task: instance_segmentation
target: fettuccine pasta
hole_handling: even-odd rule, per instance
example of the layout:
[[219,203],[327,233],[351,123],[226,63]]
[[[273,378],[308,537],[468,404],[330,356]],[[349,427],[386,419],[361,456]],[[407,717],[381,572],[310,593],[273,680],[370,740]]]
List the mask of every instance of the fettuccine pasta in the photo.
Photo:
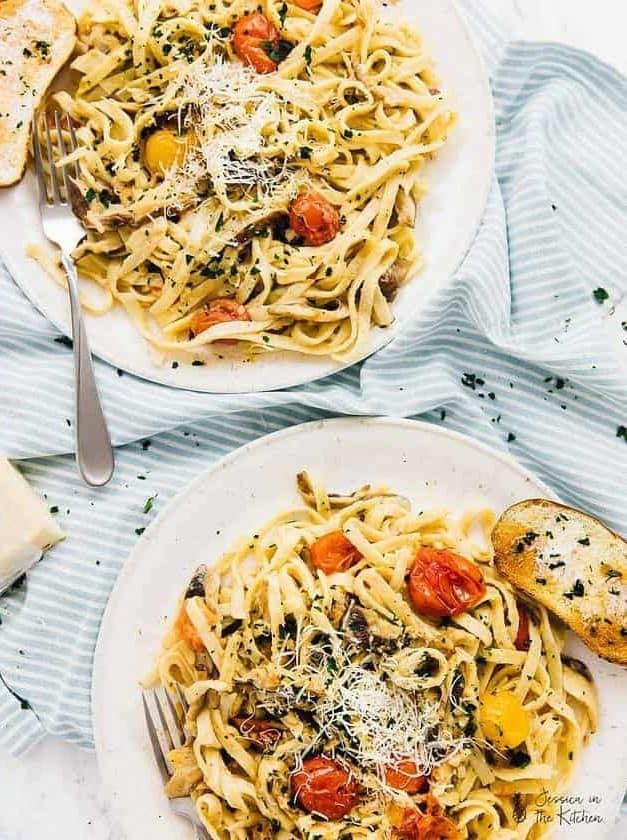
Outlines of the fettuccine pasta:
[[74,205],[88,232],[75,254],[81,274],[103,287],[106,301],[86,295],[84,304],[101,313],[122,303],[140,331],[163,358],[181,350],[184,358],[211,358],[210,347],[223,353],[225,339],[250,355],[275,349],[350,361],[366,353],[372,326],[386,327],[393,321],[391,302],[397,290],[419,268],[422,256],[413,236],[417,206],[426,189],[422,167],[444,144],[455,118],[440,88],[418,32],[402,22],[381,19],[377,0],[326,0],[319,6],[307,0],[292,3],[270,0],[254,6],[249,0],[102,0],[89,6],[79,23],[80,53],[71,66],[80,74],[75,93],[60,91],[53,98],[72,118],[80,148],[67,159],[79,161],[80,173]]
[[174,772],[166,790],[169,796],[191,795],[209,836],[215,840],[254,838],[408,838],[412,840],[475,838],[535,840],[547,834],[551,821],[537,821],[537,804],[564,790],[582,748],[597,722],[595,691],[584,665],[562,655],[563,632],[540,605],[522,601],[494,569],[489,538],[495,515],[485,508],[453,517],[444,509],[412,512],[409,501],[383,488],[366,487],[349,496],[333,496],[303,472],[297,478],[305,506],[281,513],[214,563],[198,570],[180,603],[177,617],[165,640],[152,680],[171,692],[182,691],[189,706],[185,722],[189,742],[169,755]]

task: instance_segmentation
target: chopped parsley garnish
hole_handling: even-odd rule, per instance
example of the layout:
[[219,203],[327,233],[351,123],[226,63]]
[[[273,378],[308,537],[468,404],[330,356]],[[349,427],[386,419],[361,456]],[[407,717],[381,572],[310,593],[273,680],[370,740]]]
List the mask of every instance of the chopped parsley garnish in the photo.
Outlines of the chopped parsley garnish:
[[38,50],[43,57],[48,57],[50,50],[50,43],[46,41],[40,40],[36,40],[35,45]]
[[220,213],[215,226],[215,231],[218,232],[221,230],[224,224],[224,219],[223,212],[220,212]]
[[354,136],[354,132],[350,129],[346,129],[342,132],[342,136],[346,139],[350,139]]
[[58,505],[54,505],[49,508],[49,512],[52,514],[55,514],[59,512],[59,508]]
[[281,26],[282,28],[284,25],[288,10],[287,3],[283,2],[279,9],[278,13]]
[[313,151],[311,147],[306,146],[302,146],[299,150],[299,157],[302,159],[310,159]]
[[109,191],[105,189],[99,192],[98,197],[100,202],[105,208],[105,209],[109,207],[112,202],[114,197]]
[[464,386],[469,388],[474,391],[477,385],[482,386],[485,384],[485,381],[481,378],[472,373],[464,373],[461,378],[461,384]]
[[92,187],[88,188],[85,194],[85,199],[88,203],[92,201],[96,198],[97,194],[95,190]]
[[583,597],[585,593],[584,584],[579,578],[574,583],[570,591],[564,593],[564,597],[565,597],[571,600],[575,597]]
[[597,287],[593,292],[593,296],[596,302],[600,304],[604,303],[609,297],[608,293],[603,287]]
[[548,566],[549,569],[552,570],[562,567],[566,565],[564,561],[555,561],[557,562],[550,563]]
[[24,57],[28,58],[32,57],[33,53],[29,49],[25,47],[22,52],[24,56]]
[[278,64],[282,62],[289,55],[293,48],[293,44],[291,42],[281,39],[276,40],[267,40],[261,41],[261,47],[271,60]]
[[531,760],[529,755],[525,752],[521,750],[515,750],[510,753],[509,762],[511,766],[519,768],[523,768],[529,765]]
[[135,529],[135,534],[139,536],[143,534],[145,530],[145,527],[140,527]]
[[627,427],[623,425],[619,425],[617,428],[616,433],[616,437],[621,438],[627,442]]
[[578,543],[583,546],[588,546],[590,545],[590,541],[589,537],[587,537],[577,540]]
[[609,579],[618,578],[622,578],[622,573],[618,570],[613,569],[609,569],[606,574],[606,578]]
[[313,52],[311,45],[307,45],[305,48],[304,52],[304,56],[307,67],[308,66],[312,65],[311,64]]
[[152,509],[154,504],[155,499],[156,499],[158,494],[148,497],[143,506],[142,511],[145,514],[149,513]]
[[515,436],[512,432],[508,433],[507,442],[514,442],[516,439],[516,434]]
[[73,343],[72,339],[66,336],[62,335],[54,338],[55,343],[57,343],[71,349],[73,348]]

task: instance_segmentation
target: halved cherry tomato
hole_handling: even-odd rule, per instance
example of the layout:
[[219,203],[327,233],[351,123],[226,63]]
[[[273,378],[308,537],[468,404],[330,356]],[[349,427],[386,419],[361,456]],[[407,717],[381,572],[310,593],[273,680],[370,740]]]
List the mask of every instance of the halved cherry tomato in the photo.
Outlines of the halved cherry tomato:
[[385,768],[385,782],[391,787],[397,790],[406,791],[408,794],[413,795],[424,791],[428,783],[425,776],[418,774],[416,763],[412,760],[408,759],[400,760],[395,766],[389,766]]
[[425,812],[414,808],[404,808],[398,821],[392,820],[396,825],[394,829],[394,836],[403,840],[460,840],[461,836],[460,831],[453,822],[443,815],[443,809],[432,794],[428,794]]
[[302,9],[310,12],[315,13],[319,11],[322,5],[322,0],[294,0],[295,4]]
[[270,721],[247,717],[240,716],[233,718],[233,722],[242,736],[253,742],[256,746],[264,750],[272,748],[281,738],[281,730],[274,724]]
[[296,234],[304,238],[306,245],[317,246],[330,242],[336,235],[340,228],[340,217],[338,211],[325,199],[314,191],[310,191],[295,198],[290,205],[290,225]]
[[461,834],[453,822],[444,816],[423,814],[419,810],[407,808],[405,811],[402,823],[394,829],[394,836],[400,840],[459,840]]
[[[234,321],[251,321],[249,313],[243,305],[232,299],[224,298],[220,298],[212,301],[197,312],[195,314],[190,325],[191,332],[195,336],[216,324]],[[228,339],[222,339],[222,343],[234,343],[234,340]]]
[[330,820],[336,820],[345,816],[358,801],[360,787],[358,781],[352,777],[350,771],[337,761],[324,755],[321,755],[304,760],[302,769],[292,774],[290,783],[292,794],[304,809],[312,813],[320,814]]
[[204,648],[204,644],[198,634],[194,626],[189,618],[184,604],[182,604],[175,622],[175,629],[179,636],[184,640],[196,651],[202,651]]
[[272,23],[262,13],[253,13],[238,20],[234,27],[233,34],[233,44],[235,52],[244,63],[253,67],[258,73],[265,74],[273,72],[277,69],[277,64],[268,53],[279,47],[279,33]]
[[347,538],[342,531],[338,530],[324,535],[313,542],[310,548],[312,565],[328,574],[346,571],[361,559],[362,555]]
[[476,564],[449,550],[422,546],[418,551],[409,575],[408,587],[409,595],[417,611],[433,617],[441,617],[458,615],[476,604],[485,593],[486,589],[481,571]]
[[515,641],[515,648],[519,651],[527,651],[530,645],[529,624],[529,618],[528,613],[524,606],[519,602],[517,603],[518,611],[518,626]]

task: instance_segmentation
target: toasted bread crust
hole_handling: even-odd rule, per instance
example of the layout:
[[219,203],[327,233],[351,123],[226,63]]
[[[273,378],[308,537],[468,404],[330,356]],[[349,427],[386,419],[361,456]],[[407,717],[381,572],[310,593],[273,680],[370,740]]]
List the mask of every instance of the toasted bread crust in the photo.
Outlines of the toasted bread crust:
[[492,536],[496,565],[500,573],[514,585],[555,614],[571,628],[592,651],[612,662],[627,665],[627,542],[596,519],[580,511],[548,500],[531,499],[514,505],[506,510],[495,525]]
[[3,105],[0,121],[0,187],[10,186],[21,180],[27,161],[32,117],[54,78],[73,52],[76,41],[76,21],[70,11],[58,0],[5,0],[0,5],[0,59],[4,71],[0,78],[0,99]]

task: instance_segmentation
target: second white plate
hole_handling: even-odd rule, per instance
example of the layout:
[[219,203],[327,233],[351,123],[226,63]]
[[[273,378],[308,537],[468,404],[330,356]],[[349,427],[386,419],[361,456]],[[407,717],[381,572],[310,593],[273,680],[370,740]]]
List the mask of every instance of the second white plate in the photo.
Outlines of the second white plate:
[[[508,456],[493,451],[470,439],[429,424],[411,421],[349,418],[308,423],[261,438],[221,460],[166,506],[141,539],[121,573],[104,616],[96,654],[92,698],[97,753],[105,790],[114,816],[128,840],[147,837],[157,840],[188,837],[185,824],[169,811],[145,728],[138,680],[148,672],[181,593],[195,567],[218,558],[242,533],[251,533],[273,515],[300,503],[295,487],[295,473],[304,468],[316,474],[332,491],[350,491],[366,483],[386,484],[411,499],[415,509],[445,504],[455,511],[485,502],[498,511],[523,498],[551,495],[549,490]],[[624,791],[627,756],[627,670],[602,661],[573,637],[569,639],[567,649],[590,666],[600,699],[600,727],[583,754],[570,793],[583,798],[585,812],[601,822],[575,824],[569,821],[578,805],[564,804],[564,824],[554,824],[555,840],[598,840],[610,831]]]

